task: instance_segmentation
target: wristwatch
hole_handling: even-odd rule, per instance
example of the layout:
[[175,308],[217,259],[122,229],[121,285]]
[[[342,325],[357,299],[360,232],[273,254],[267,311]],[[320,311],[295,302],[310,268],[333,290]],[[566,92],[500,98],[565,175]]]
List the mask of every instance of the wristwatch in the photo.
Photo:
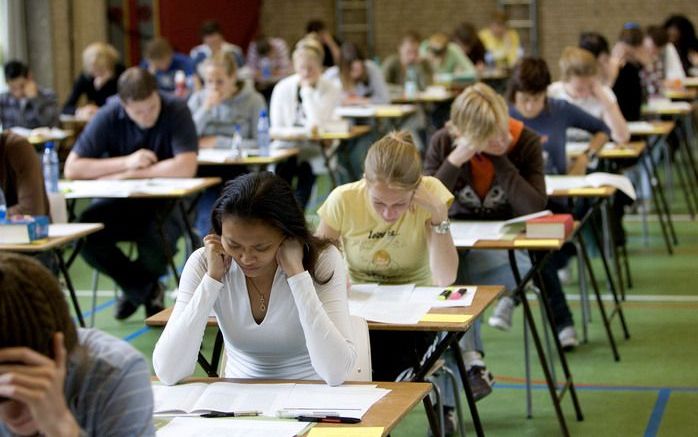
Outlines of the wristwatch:
[[446,234],[450,232],[450,221],[447,219],[436,225],[432,225],[432,229],[435,233],[440,234]]

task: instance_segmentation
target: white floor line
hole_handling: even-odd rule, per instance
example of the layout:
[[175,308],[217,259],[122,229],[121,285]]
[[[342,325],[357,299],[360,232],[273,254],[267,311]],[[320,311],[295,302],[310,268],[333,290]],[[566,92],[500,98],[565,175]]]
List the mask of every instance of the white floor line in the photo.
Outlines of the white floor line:
[[[698,296],[667,295],[635,295],[629,294],[626,290],[626,302],[659,302],[682,303],[693,303],[698,302]],[[567,300],[574,301],[580,301],[580,295],[578,294],[565,293]],[[613,297],[609,294],[602,294],[602,299],[605,301],[611,301]],[[589,297],[593,299],[592,295]],[[593,294],[593,291],[589,292]]]
[[[672,220],[675,222],[691,222],[696,220],[692,220],[689,214],[678,214],[672,213]],[[642,216],[635,214],[626,214],[623,219],[633,223],[637,222],[642,222]],[[649,214],[648,217],[648,222],[658,222],[657,214]]]

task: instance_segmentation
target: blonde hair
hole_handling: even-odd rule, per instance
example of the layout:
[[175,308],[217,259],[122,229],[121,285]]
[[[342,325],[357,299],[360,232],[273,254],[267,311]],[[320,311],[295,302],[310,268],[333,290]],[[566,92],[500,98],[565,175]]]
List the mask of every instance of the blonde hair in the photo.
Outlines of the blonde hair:
[[559,64],[562,80],[567,81],[573,77],[588,77],[595,76],[598,72],[598,66],[597,61],[593,54],[587,50],[578,47],[568,46],[562,52]]
[[507,106],[503,97],[499,95],[490,87],[483,83],[478,83],[465,89],[455,100],[451,108],[450,119],[447,123],[447,127],[452,136],[456,137],[460,136],[465,138],[472,145],[485,147],[484,143],[494,136],[507,131],[509,118]]
[[111,71],[115,71],[115,66],[119,59],[119,52],[112,46],[103,42],[96,42],[87,46],[84,50],[82,54],[83,69],[88,75],[96,67],[105,68]]
[[318,39],[311,34],[301,39],[296,45],[292,55],[292,58],[295,64],[297,59],[304,57],[310,57],[316,60],[320,66],[322,65],[324,57],[324,49]]
[[364,178],[370,183],[381,182],[398,189],[411,190],[416,189],[421,180],[422,174],[421,158],[410,133],[406,131],[393,131],[372,145],[368,151],[364,164]]
[[230,54],[221,52],[204,60],[199,71],[204,71],[205,68],[210,67],[218,67],[222,68],[225,72],[227,76],[231,76],[237,73],[237,66],[235,61]]

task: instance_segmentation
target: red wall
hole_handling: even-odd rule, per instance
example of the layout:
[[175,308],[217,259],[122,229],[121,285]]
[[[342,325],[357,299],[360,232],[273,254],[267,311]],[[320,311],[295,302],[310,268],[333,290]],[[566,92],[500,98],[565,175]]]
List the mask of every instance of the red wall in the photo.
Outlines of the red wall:
[[242,47],[245,52],[248,45],[253,39],[257,30],[261,11],[261,0],[159,0],[160,34],[169,40],[175,50],[188,53],[191,48],[201,43],[199,29],[202,22],[213,19],[217,21],[221,27],[226,40]]

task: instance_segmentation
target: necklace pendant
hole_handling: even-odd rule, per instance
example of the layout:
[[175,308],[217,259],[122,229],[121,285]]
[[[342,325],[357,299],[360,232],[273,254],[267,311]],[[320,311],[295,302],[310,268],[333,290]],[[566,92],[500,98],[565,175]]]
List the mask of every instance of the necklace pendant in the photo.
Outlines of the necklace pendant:
[[259,307],[262,312],[266,311],[266,305],[264,300],[263,297],[260,301]]

